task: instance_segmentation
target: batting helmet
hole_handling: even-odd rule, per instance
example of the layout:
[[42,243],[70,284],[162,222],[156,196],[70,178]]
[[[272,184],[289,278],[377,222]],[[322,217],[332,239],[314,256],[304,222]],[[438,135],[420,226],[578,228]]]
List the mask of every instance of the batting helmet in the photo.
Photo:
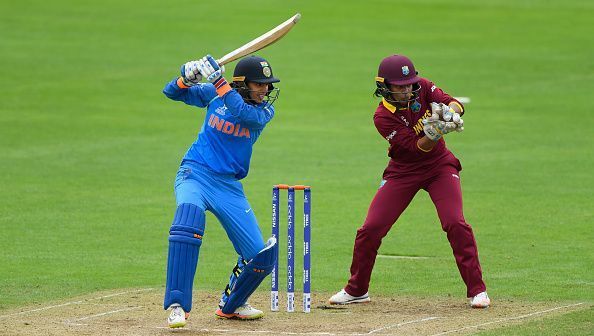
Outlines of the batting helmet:
[[[401,55],[393,55],[383,59],[379,66],[376,81],[377,88],[374,95],[382,97],[391,103],[409,103],[417,99],[420,89],[418,73],[415,68],[412,62],[408,57]],[[394,92],[389,89],[389,85],[409,85],[413,84],[412,96],[404,100],[395,100],[392,95]]]
[[274,87],[273,83],[281,82],[279,78],[274,77],[270,64],[262,57],[251,55],[240,60],[237,64],[234,71],[232,87],[243,97],[246,102],[254,104],[256,103],[250,98],[250,91],[247,85],[247,83],[251,82],[268,84],[268,90],[266,102],[271,105],[278,97],[279,89]]

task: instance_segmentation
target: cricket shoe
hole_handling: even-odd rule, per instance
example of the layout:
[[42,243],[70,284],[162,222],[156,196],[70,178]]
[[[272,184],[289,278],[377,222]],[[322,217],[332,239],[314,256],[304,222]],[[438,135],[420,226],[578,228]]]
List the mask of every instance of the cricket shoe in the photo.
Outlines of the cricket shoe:
[[356,303],[363,303],[370,302],[370,299],[368,293],[361,296],[353,296],[349,294],[343,289],[331,297],[328,301],[329,304],[334,305],[342,305]]
[[180,328],[185,326],[186,325],[186,321],[189,317],[190,314],[185,312],[182,307],[178,304],[174,304],[169,307],[170,309],[171,307],[171,311],[167,321],[170,328]]
[[250,320],[261,319],[264,315],[263,311],[257,309],[246,303],[236,309],[233,313],[229,314],[223,313],[221,308],[217,309],[215,313],[216,317],[222,319],[229,319]]
[[488,308],[490,304],[490,300],[488,296],[486,291],[478,294],[473,297],[470,302],[470,306],[473,308]]

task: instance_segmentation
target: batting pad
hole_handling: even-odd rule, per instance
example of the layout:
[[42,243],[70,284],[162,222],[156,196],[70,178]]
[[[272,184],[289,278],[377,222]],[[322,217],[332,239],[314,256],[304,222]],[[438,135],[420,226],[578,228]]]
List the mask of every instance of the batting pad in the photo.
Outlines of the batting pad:
[[244,268],[231,289],[231,292],[222,310],[223,313],[228,314],[234,313],[235,310],[246,302],[249,297],[257,288],[267,275],[271,273],[276,261],[278,247],[275,237],[268,239],[267,246],[256,255]]
[[219,303],[219,308],[223,308],[227,301],[231,293],[231,288],[234,288],[238,278],[243,271],[248,262],[244,260],[240,255],[237,262],[237,263],[233,269],[230,277],[229,282],[226,286]]
[[167,309],[172,304],[176,303],[181,305],[185,312],[190,312],[192,303],[192,288],[201,244],[205,226],[205,215],[203,210],[192,204],[186,203],[179,205],[176,211],[172,225],[170,230],[166,287],[164,303],[164,308]]

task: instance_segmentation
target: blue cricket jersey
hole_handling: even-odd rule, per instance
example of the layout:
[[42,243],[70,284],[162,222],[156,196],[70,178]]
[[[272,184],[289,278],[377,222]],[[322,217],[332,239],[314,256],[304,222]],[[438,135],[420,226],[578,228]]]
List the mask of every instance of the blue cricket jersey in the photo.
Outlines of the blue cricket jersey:
[[213,85],[209,83],[196,85],[189,88],[179,88],[176,78],[165,86],[163,92],[168,98],[202,108],[206,107],[206,115],[200,131],[197,138],[187,151],[182,161],[193,161],[205,166],[217,173],[233,175],[238,179],[246,177],[248,173],[253,146],[266,125],[274,116],[274,107],[263,103],[256,105],[246,104],[238,92],[231,90],[219,97]]

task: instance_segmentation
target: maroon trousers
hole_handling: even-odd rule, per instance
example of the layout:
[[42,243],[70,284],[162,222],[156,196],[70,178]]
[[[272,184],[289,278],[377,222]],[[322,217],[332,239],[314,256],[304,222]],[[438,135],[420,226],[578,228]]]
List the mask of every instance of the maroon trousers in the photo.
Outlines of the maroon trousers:
[[397,219],[410,203],[417,192],[422,188],[428,192],[435,206],[443,229],[446,233],[454,255],[461,276],[467,288],[467,296],[471,297],[486,290],[479,261],[476,241],[471,226],[465,222],[462,207],[462,195],[458,170],[454,165],[447,164],[435,167],[425,174],[391,178],[378,190],[371,204],[365,221],[362,227],[357,230],[351,267],[351,276],[345,289],[348,294],[355,296],[361,296],[368,292],[369,285],[372,271],[381,242]]

